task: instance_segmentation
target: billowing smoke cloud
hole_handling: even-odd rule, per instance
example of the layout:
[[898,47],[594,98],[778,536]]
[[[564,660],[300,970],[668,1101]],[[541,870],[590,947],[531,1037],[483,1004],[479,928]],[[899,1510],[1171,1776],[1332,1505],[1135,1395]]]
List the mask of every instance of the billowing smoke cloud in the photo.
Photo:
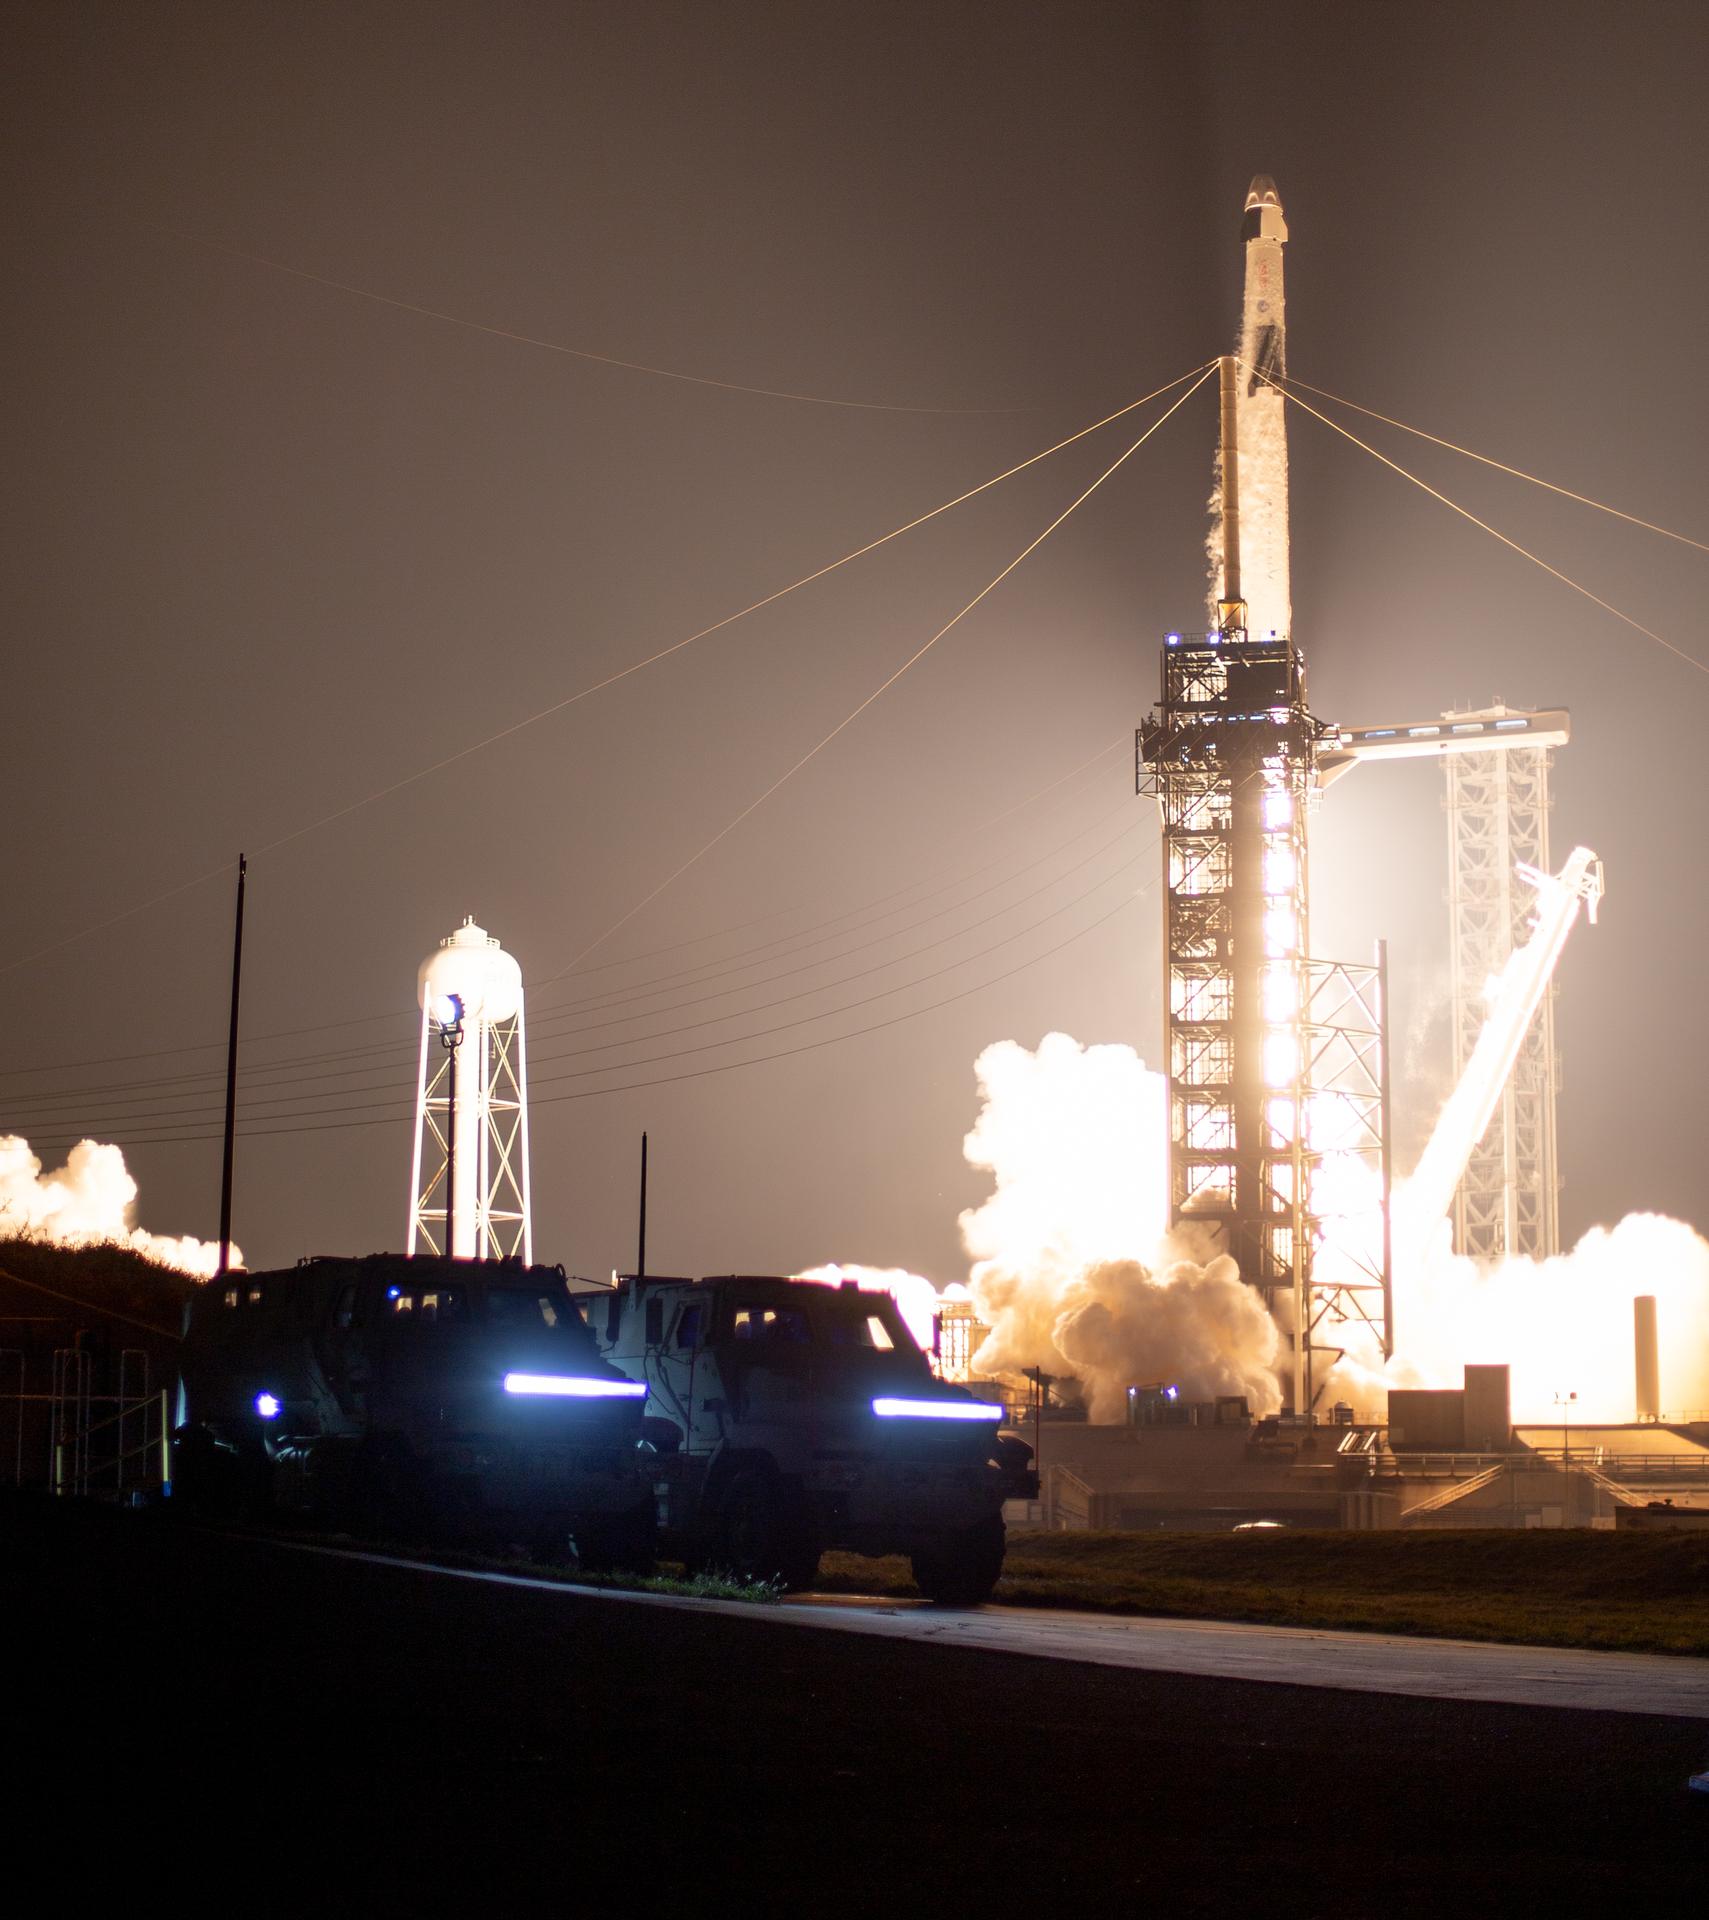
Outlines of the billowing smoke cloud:
[[[138,1187],[118,1146],[85,1139],[74,1145],[62,1167],[48,1174],[24,1137],[0,1134],[0,1236],[19,1236],[67,1246],[104,1243],[128,1246],[161,1263],[205,1277],[217,1271],[219,1245],[193,1238],[155,1235],[133,1224]],[[233,1265],[242,1264],[239,1250],[233,1245]]]
[[961,1215],[963,1239],[974,1262],[970,1285],[977,1313],[993,1329],[975,1357],[979,1371],[998,1374],[1033,1367],[1080,1381],[1094,1420],[1119,1420],[1129,1384],[1173,1382],[1191,1399],[1239,1392],[1263,1413],[1279,1405],[1276,1330],[1256,1293],[1241,1281],[1233,1261],[1168,1230],[1164,1184],[1166,1116],[1165,1082],[1124,1045],[1081,1046],[1066,1034],[1052,1033],[1033,1052],[1011,1041],[987,1047],[975,1064],[984,1104],[964,1149],[970,1163],[992,1173],[996,1189],[984,1204]]
[[[991,1196],[960,1216],[975,1311],[991,1330],[974,1359],[987,1376],[1034,1368],[1079,1382],[1095,1421],[1121,1420],[1128,1385],[1176,1381],[1189,1399],[1241,1393],[1260,1414],[1279,1407],[1283,1343],[1259,1296],[1202,1234],[1167,1229],[1165,1081],[1125,1045],[1089,1045],[1053,1032],[1034,1051],[1009,1040],[987,1047],[975,1064],[983,1105],[963,1148],[969,1163],[993,1176]],[[1709,1243],[1686,1223],[1638,1213],[1587,1234],[1570,1253],[1542,1263],[1516,1258],[1489,1269],[1452,1253],[1445,1221],[1426,1249],[1398,1249],[1395,1289],[1396,1358],[1385,1366],[1368,1329],[1325,1326],[1321,1340],[1347,1349],[1321,1394],[1381,1418],[1390,1386],[1458,1386],[1466,1362],[1508,1363],[1516,1420],[1541,1424],[1560,1417],[1558,1397],[1575,1392],[1574,1419],[1619,1421],[1633,1418],[1632,1297],[1658,1296],[1663,1414],[1677,1420],[1709,1409]],[[948,1295],[908,1271],[829,1264],[801,1277],[882,1286],[894,1294],[922,1346],[930,1343],[932,1312]],[[1318,1256],[1325,1279],[1340,1260],[1375,1250],[1330,1244]],[[1351,1160],[1341,1173],[1369,1180],[1370,1172]],[[1371,1231],[1369,1210],[1354,1231]]]
[[1587,1232],[1569,1253],[1542,1262],[1516,1257],[1487,1268],[1452,1252],[1445,1222],[1428,1252],[1400,1261],[1395,1274],[1396,1359],[1385,1369],[1368,1341],[1351,1340],[1348,1360],[1332,1378],[1330,1389],[1377,1413],[1389,1385],[1456,1386],[1467,1361],[1509,1364],[1514,1418],[1522,1423],[1559,1420],[1565,1395],[1577,1394],[1570,1416],[1576,1420],[1629,1421],[1635,1413],[1632,1301],[1639,1293],[1657,1296],[1663,1414],[1675,1420],[1709,1411],[1709,1242],[1684,1222],[1640,1212]]

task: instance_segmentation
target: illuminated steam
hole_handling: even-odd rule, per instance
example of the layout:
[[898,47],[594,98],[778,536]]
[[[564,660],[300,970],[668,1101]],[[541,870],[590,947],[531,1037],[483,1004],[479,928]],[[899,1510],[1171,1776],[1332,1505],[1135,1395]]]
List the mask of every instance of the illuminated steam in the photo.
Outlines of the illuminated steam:
[[1033,1052],[1011,1041],[992,1045],[975,1062],[984,1105],[964,1148],[969,1163],[992,1173],[996,1190],[981,1206],[960,1216],[976,1311],[992,1330],[974,1358],[979,1373],[1004,1373],[1031,1367],[1080,1382],[1094,1420],[1120,1420],[1129,1384],[1175,1382],[1191,1399],[1243,1393],[1260,1413],[1278,1407],[1277,1332],[1258,1295],[1241,1281],[1233,1261],[1166,1230],[1164,1081],[1124,1045],[1081,1046],[1066,1034],[1053,1033]]
[[[207,1278],[218,1268],[219,1245],[191,1238],[154,1235],[132,1224],[138,1188],[118,1146],[85,1139],[74,1145],[62,1167],[47,1174],[25,1138],[0,1134],[0,1235],[36,1239],[55,1245],[115,1244],[130,1247],[155,1261]],[[231,1262],[241,1265],[241,1254],[234,1244]]]
[[[1167,1230],[1165,1081],[1125,1045],[1085,1045],[1053,1032],[1034,1051],[1009,1040],[987,1047],[975,1063],[982,1107],[963,1148],[970,1164],[992,1176],[990,1197],[960,1216],[975,1313],[991,1330],[975,1356],[975,1372],[989,1377],[1034,1368],[1079,1383],[1094,1421],[1120,1421],[1128,1385],[1175,1382],[1191,1400],[1243,1393],[1258,1414],[1281,1405],[1282,1341],[1258,1294],[1194,1232]],[[1688,1225],[1648,1213],[1588,1232],[1570,1253],[1542,1263],[1516,1257],[1489,1269],[1452,1253],[1446,1221],[1423,1246],[1397,1250],[1395,1286],[1396,1359],[1384,1368],[1373,1337],[1352,1326],[1324,1329],[1324,1339],[1348,1351],[1325,1385],[1324,1402],[1348,1398],[1362,1414],[1381,1417],[1390,1385],[1458,1386],[1466,1362],[1508,1363],[1515,1420],[1544,1424],[1561,1416],[1556,1397],[1575,1392],[1574,1418],[1613,1421],[1633,1418],[1632,1296],[1649,1292],[1659,1299],[1663,1414],[1676,1420],[1709,1408],[1709,1243]],[[964,1290],[937,1291],[925,1277],[902,1271],[829,1264],[801,1277],[886,1287],[923,1346],[930,1346],[932,1311]],[[1328,1245],[1318,1255],[1323,1264],[1374,1250]],[[1350,1156],[1336,1177],[1373,1177]],[[1396,1185],[1396,1211],[1407,1210],[1405,1182]]]

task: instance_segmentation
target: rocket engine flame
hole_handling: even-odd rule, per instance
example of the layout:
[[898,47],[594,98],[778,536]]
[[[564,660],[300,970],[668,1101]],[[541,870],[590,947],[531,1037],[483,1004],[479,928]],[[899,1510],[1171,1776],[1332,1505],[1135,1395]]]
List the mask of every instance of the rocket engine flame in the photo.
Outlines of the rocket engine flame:
[[[139,1189],[117,1145],[82,1139],[72,1148],[63,1167],[44,1175],[42,1163],[21,1135],[0,1135],[0,1232],[62,1246],[109,1244],[127,1246],[160,1263],[205,1278],[218,1271],[219,1243],[154,1234],[132,1224]],[[234,1267],[243,1265],[240,1250],[233,1244],[230,1261]]]

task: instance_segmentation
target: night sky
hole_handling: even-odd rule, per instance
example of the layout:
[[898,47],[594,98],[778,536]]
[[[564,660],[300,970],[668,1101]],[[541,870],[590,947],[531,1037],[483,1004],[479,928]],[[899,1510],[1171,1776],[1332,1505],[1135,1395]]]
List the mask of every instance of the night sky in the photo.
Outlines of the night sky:
[[[54,1164],[84,1131],[124,1146],[154,1231],[213,1235],[233,863],[251,853],[244,1062],[324,1077],[247,1084],[234,1226],[252,1265],[403,1242],[418,961],[468,913],[502,938],[529,978],[537,1253],[591,1275],[631,1261],[638,1135],[653,1137],[650,1263],[661,1271],[777,1271],[835,1258],[963,1277],[955,1215],[987,1190],[961,1159],[981,1047],[1059,1029],[1157,1054],[1160,1016],[1154,807],[1133,797],[1132,730],[1154,699],[1160,633],[1201,623],[1214,390],[1201,393],[1014,576],[788,787],[563,978],[556,976],[925,641],[1128,444],[1117,424],[863,561],[484,751],[309,832],[304,830],[849,551],[1233,345],[1246,181],[1269,171],[1285,200],[1291,372],[1696,538],[1709,539],[1704,333],[1709,11],[1698,5],[426,5],[12,5],[3,16],[6,718],[0,1118]],[[1648,1207],[1703,1222],[1705,679],[1298,414],[1293,415],[1294,621],[1322,716],[1369,725],[1490,701],[1571,707],[1576,738],[1556,762],[1555,858],[1581,840],[1607,860],[1603,924],[1575,934],[1559,972],[1565,1234]],[[1327,794],[1313,834],[1314,947],[1359,960],[1386,934],[1396,971],[1402,1164],[1446,1091],[1447,924],[1440,769],[1366,767]],[[1391,433],[1349,422],[1458,500],[1704,662],[1709,558]],[[688,375],[860,405],[771,398],[582,360],[405,307]]]

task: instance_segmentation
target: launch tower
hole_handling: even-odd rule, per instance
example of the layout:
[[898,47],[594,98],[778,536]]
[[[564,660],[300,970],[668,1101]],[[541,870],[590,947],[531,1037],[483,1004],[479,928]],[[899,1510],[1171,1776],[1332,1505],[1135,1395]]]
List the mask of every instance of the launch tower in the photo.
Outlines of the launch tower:
[[[1340,737],[1309,710],[1303,657],[1288,631],[1287,478],[1281,395],[1258,377],[1282,369],[1281,207],[1272,182],[1260,177],[1247,197],[1244,351],[1221,362],[1218,519],[1212,554],[1218,588],[1208,631],[1165,637],[1159,705],[1137,735],[1138,787],[1160,802],[1164,872],[1165,1048],[1169,1088],[1171,1223],[1209,1227],[1263,1297],[1291,1344],[1291,1408],[1310,1411],[1320,1331],[1354,1317],[1374,1326],[1384,1353],[1393,1346],[1386,1252],[1365,1264],[1339,1260],[1332,1276],[1313,1273],[1331,1185],[1321,1178],[1328,1154],[1369,1161],[1386,1209],[1386,1083],[1381,970],[1310,960],[1306,815],[1318,783],[1318,755]],[[1244,543],[1256,550],[1255,608],[1242,593]],[[1249,477],[1257,513],[1243,543],[1243,509]]]

